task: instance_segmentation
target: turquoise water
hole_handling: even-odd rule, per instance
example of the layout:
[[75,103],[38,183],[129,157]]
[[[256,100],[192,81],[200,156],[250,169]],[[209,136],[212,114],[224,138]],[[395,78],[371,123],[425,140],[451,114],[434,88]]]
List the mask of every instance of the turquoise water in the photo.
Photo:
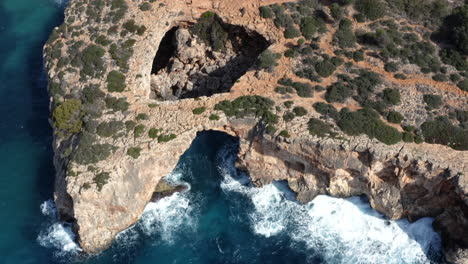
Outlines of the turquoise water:
[[182,263],[429,263],[431,258],[436,260],[440,250],[440,238],[431,228],[432,219],[426,218],[412,224],[405,221],[388,221],[372,210],[364,198],[336,199],[321,195],[308,205],[300,205],[294,201],[294,196],[281,181],[261,188],[253,188],[246,175],[238,173],[233,167],[237,144],[236,140],[224,134],[211,132],[202,133],[181,159],[176,170],[167,176],[169,180],[189,186],[189,190],[148,205],[142,218],[135,226],[121,233],[111,248],[100,255],[88,258],[82,256],[67,226],[55,220],[53,205],[53,174],[51,140],[51,130],[47,122],[48,102],[41,58],[42,46],[51,30],[62,21],[63,6],[51,0],[1,0],[0,5],[0,93],[2,118],[0,122],[0,180],[0,263]]

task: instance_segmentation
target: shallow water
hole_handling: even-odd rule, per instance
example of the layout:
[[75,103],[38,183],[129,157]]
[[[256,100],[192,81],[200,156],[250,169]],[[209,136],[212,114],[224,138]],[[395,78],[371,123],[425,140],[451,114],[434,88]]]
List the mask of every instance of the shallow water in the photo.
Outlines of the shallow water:
[[174,182],[187,184],[188,190],[148,205],[142,218],[136,225],[120,234],[111,248],[101,255],[86,259],[81,256],[69,227],[57,221],[52,197],[53,177],[51,131],[47,121],[48,101],[42,65],[42,46],[51,30],[62,21],[63,2],[48,0],[1,0],[0,5],[0,59],[0,93],[2,100],[0,126],[0,218],[2,222],[0,233],[0,263],[216,263],[429,263],[428,257],[440,253],[440,239],[431,227],[432,219],[422,219],[412,225],[405,221],[388,221],[370,208],[366,200],[359,197],[340,199],[320,196],[307,205],[300,205],[294,201],[294,195],[280,182],[260,188],[253,188],[246,175],[238,174],[233,166],[237,142],[225,134],[208,132],[201,134],[181,159],[177,168],[168,178]]

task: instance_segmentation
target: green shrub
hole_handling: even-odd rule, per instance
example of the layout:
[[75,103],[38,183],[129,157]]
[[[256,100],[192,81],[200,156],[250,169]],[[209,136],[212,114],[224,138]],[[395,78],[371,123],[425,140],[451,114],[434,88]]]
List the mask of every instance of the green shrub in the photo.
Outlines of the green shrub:
[[277,60],[280,58],[281,58],[281,54],[277,53],[274,53],[269,50],[265,50],[265,51],[261,53],[259,57],[257,62],[257,66],[262,69],[268,70],[269,71],[273,71],[273,69],[277,66],[278,66]]
[[414,136],[413,134],[408,132],[404,132],[402,135],[402,140],[407,143],[411,143],[414,142]]
[[384,67],[385,71],[390,72],[394,72],[398,71],[398,64],[394,62],[389,62],[384,65]]
[[467,91],[468,93],[468,79],[463,79],[465,80],[461,81],[457,84],[457,87],[464,91]]
[[152,103],[148,104],[149,109],[150,108],[154,108],[159,106],[159,105],[155,103]]
[[442,97],[438,95],[427,94],[423,94],[423,99],[429,109],[436,109],[441,107],[443,103],[442,101]]
[[136,124],[136,122],[132,120],[129,120],[125,122],[125,126],[127,131],[133,130],[135,128]]
[[110,174],[107,172],[102,172],[98,174],[93,178],[93,181],[96,185],[98,191],[101,191],[104,185],[108,183],[108,181],[110,178]]
[[286,39],[290,39],[299,37],[301,36],[301,32],[293,25],[289,25],[285,28],[284,32],[284,36]]
[[281,132],[280,130],[279,136],[286,138],[290,138],[290,135],[288,131],[286,130],[282,130]]
[[119,111],[124,112],[128,110],[129,104],[126,100],[126,98],[117,98],[109,96],[105,98],[106,107],[113,110],[114,111]]
[[330,7],[330,13],[335,20],[338,20],[342,18],[344,14],[344,12],[343,8],[338,5],[337,3],[333,3]]
[[136,138],[140,137],[144,134],[145,130],[145,126],[141,124],[136,126],[135,125],[134,132],[134,137]]
[[320,137],[324,137],[328,135],[332,134],[332,130],[330,125],[320,120],[315,118],[311,118],[308,122],[308,129],[310,134],[313,135]]
[[143,35],[146,30],[146,27],[142,25],[143,26],[138,26],[133,19],[129,19],[131,20],[128,20],[123,24],[123,28],[129,32],[138,34],[139,35]]
[[384,3],[382,1],[378,0],[357,0],[355,4],[355,8],[361,13],[371,20],[375,20],[380,18],[384,16],[386,8]]
[[151,4],[147,2],[142,3],[139,7],[140,9],[140,10],[144,11],[148,11],[152,9]]
[[261,17],[263,18],[270,19],[274,17],[274,14],[271,8],[267,6],[263,6],[259,8],[260,14]]
[[401,103],[401,99],[400,92],[396,89],[387,88],[383,90],[383,100],[389,104],[393,105],[397,105]]
[[103,35],[99,35],[96,39],[96,41],[95,39],[96,44],[101,44],[99,45],[106,46],[108,45],[112,42],[110,41]]
[[361,61],[365,60],[364,59],[364,52],[361,48],[361,50],[355,51],[353,54],[353,59],[358,62]]
[[291,108],[294,103],[292,102],[294,101],[286,101],[283,103],[286,108],[289,109]]
[[140,156],[141,152],[142,149],[139,147],[132,147],[127,150],[127,155],[133,158],[134,159],[136,159]]
[[294,93],[294,89],[290,87],[277,86],[275,89],[275,93],[276,92],[280,94]]
[[380,141],[388,145],[395,144],[402,140],[402,135],[399,131],[392,127],[387,125],[379,119],[379,114],[372,110],[364,108],[356,111],[355,112],[351,112],[345,108],[340,111],[340,120],[338,121],[338,125],[342,131],[349,135],[354,136],[362,134],[366,134],[370,138],[375,138]]
[[303,116],[307,114],[308,113],[306,109],[303,107],[295,107],[294,106],[293,111],[296,116]]
[[255,95],[251,96],[242,96],[232,101],[224,100],[217,104],[214,109],[222,111],[229,117],[233,117],[242,118],[248,116],[254,116],[262,119],[265,124],[276,124],[278,121],[278,117],[274,114],[271,111],[274,105],[274,101],[271,100],[271,99],[260,96]]
[[133,54],[133,47],[136,42],[134,39],[129,39],[122,43],[120,47],[116,44],[112,44],[110,47],[109,52],[111,56],[115,61],[122,71],[127,71],[128,69],[128,62],[130,58]]
[[220,117],[219,116],[215,114],[211,114],[209,117],[209,120],[216,121],[220,119]]
[[223,27],[219,19],[215,13],[211,11],[206,11],[208,12],[203,13],[197,23],[190,29],[192,33],[200,38],[204,42],[212,47],[216,51],[224,51],[226,48],[226,44],[228,40],[228,33]]
[[343,103],[348,98],[353,95],[353,91],[351,87],[341,82],[336,82],[328,87],[325,96],[326,101],[330,103],[337,102]]
[[109,137],[113,136],[118,132],[124,129],[124,125],[123,122],[119,121],[112,121],[108,122],[103,122],[97,127],[97,131],[96,132],[99,136],[104,137]]
[[89,86],[84,87],[82,91],[82,95],[81,97],[84,103],[95,103],[93,102],[98,101],[101,99],[105,96],[105,93],[100,90],[97,86],[91,85],[87,85]]
[[394,78],[402,80],[405,80],[407,78],[406,75],[399,73],[398,73],[394,75]]
[[291,121],[295,118],[295,114],[292,112],[286,111],[283,116],[283,120],[286,122],[290,122]]
[[329,117],[333,119],[337,119],[339,118],[339,114],[335,107],[333,105],[320,102],[316,102],[318,103],[314,103],[313,108],[319,113],[325,116]]
[[316,72],[322,77],[326,78],[330,76],[335,72],[336,68],[332,63],[327,60],[323,60],[325,61],[320,62],[315,65]]
[[114,71],[116,70],[109,72],[108,76],[107,77],[107,88],[109,92],[122,92],[124,91],[126,87],[125,80],[125,75],[124,75],[118,71]]
[[74,161],[79,164],[85,165],[94,164],[100,161],[106,160],[116,148],[109,144],[97,144],[94,135],[87,132],[83,132],[81,137],[77,148],[72,159]]
[[439,117],[432,121],[427,121],[421,125],[421,129],[424,137],[424,139],[427,143],[436,144],[441,144],[446,145],[456,150],[468,150],[468,130],[452,125],[448,119],[444,117]]
[[403,121],[404,117],[398,112],[394,111],[388,112],[387,119],[390,123],[399,124]]
[[176,138],[176,135],[174,134],[163,134],[158,136],[158,142],[160,143],[164,143],[172,140]]
[[313,97],[313,87],[308,83],[293,82],[293,88],[295,89],[299,97],[309,98]]
[[432,76],[432,79],[436,81],[442,82],[446,82],[448,79],[446,75],[444,74],[436,74]]
[[81,73],[85,75],[93,77],[100,77],[105,69],[104,62],[102,58],[105,54],[105,50],[97,45],[91,44],[83,50],[80,57],[75,57],[75,65],[81,66]]
[[465,57],[457,51],[453,49],[447,48],[443,49],[441,49],[440,54],[441,60],[445,63],[454,66],[457,70],[461,71],[465,71],[468,70],[468,62],[467,62]]
[[344,49],[345,48],[351,48],[355,46],[356,42],[356,37],[354,33],[353,28],[352,22],[348,19],[343,19],[340,23],[338,29],[334,35],[334,39],[340,48]]
[[151,128],[148,133],[148,136],[153,139],[157,138],[160,131],[160,130],[155,128]]
[[206,107],[199,107],[194,109],[193,108],[192,113],[195,115],[199,115],[206,111]]
[[149,116],[145,113],[140,113],[136,116],[136,120],[149,120]]
[[82,104],[80,100],[76,99],[68,99],[61,104],[56,107],[53,112],[54,123],[57,128],[64,133],[68,134],[69,133],[76,133],[80,132],[83,124],[82,117],[81,108]]
[[278,80],[278,84],[285,86],[292,86],[293,84],[293,83],[292,79],[288,78],[282,78]]
[[311,40],[317,31],[318,27],[318,21],[312,16],[302,17],[300,24],[300,29],[305,39],[310,40]]

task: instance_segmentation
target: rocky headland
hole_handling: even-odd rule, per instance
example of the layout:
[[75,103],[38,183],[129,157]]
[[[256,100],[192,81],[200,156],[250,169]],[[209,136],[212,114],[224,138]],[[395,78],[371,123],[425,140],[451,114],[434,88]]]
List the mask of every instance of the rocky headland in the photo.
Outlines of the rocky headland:
[[[435,77],[410,61],[394,60],[400,74],[388,74],[395,71],[365,43],[358,41],[341,53],[340,35],[346,26],[356,35],[382,25],[385,17],[361,21],[352,18],[357,12],[353,6],[343,5],[341,18],[334,17],[333,8],[317,1],[288,2],[279,0],[156,0],[117,0],[107,1],[69,0],[64,24],[55,29],[44,49],[45,64],[48,70],[51,114],[50,122],[54,129],[55,200],[61,220],[72,222],[80,247],[92,255],[108,248],[117,234],[137,222],[148,202],[184,189],[179,186],[174,189],[162,180],[176,165],[180,156],[188,149],[198,132],[217,129],[240,139],[238,168],[247,171],[255,184],[259,186],[278,180],[286,180],[300,202],[309,202],[319,193],[342,197],[366,195],[374,209],[393,219],[407,218],[411,221],[424,217],[435,217],[434,227],[442,235],[446,260],[465,264],[468,259],[468,148],[466,123],[468,119],[468,94],[460,83]],[[422,41],[428,29],[406,20],[404,16],[395,14],[394,20],[407,32],[411,32],[411,41]],[[321,16],[313,32],[306,31],[308,19],[299,17],[296,30],[289,28],[296,23],[280,26],[281,20],[296,19],[293,10],[304,16]],[[457,75],[457,67],[442,64],[447,74]],[[447,128],[447,138],[439,138],[433,134]],[[312,73],[306,65],[314,63]],[[333,68],[330,74],[323,69]]]

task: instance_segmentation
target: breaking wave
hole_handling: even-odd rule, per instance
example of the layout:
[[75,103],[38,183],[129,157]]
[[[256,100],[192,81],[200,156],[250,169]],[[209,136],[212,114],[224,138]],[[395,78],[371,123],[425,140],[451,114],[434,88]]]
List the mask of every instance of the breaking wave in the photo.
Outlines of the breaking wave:
[[55,204],[52,200],[47,200],[41,204],[40,208],[43,215],[49,218],[45,224],[43,229],[39,233],[37,240],[40,245],[53,250],[53,253],[56,257],[61,258],[76,254],[82,251],[75,241],[75,234],[72,232],[71,225],[67,223],[59,221],[57,217],[57,210]]
[[245,175],[237,173],[234,167],[235,155],[231,154],[235,151],[232,147],[228,147],[220,153],[219,158],[223,161],[219,169],[224,178],[221,187],[225,193],[234,192],[248,196],[252,201],[253,209],[249,214],[251,228],[256,234],[266,237],[281,235],[288,235],[299,250],[304,243],[307,248],[320,252],[321,258],[326,263],[383,263],[387,264],[416,263],[430,263],[432,259],[437,258],[441,248],[441,241],[439,236],[432,228],[433,218],[424,218],[410,224],[407,220],[390,221],[370,207],[369,202],[360,197],[342,199],[321,195],[317,196],[312,202],[302,205],[295,201],[294,195],[285,182],[275,182],[260,188],[252,188],[245,185],[249,178]]

